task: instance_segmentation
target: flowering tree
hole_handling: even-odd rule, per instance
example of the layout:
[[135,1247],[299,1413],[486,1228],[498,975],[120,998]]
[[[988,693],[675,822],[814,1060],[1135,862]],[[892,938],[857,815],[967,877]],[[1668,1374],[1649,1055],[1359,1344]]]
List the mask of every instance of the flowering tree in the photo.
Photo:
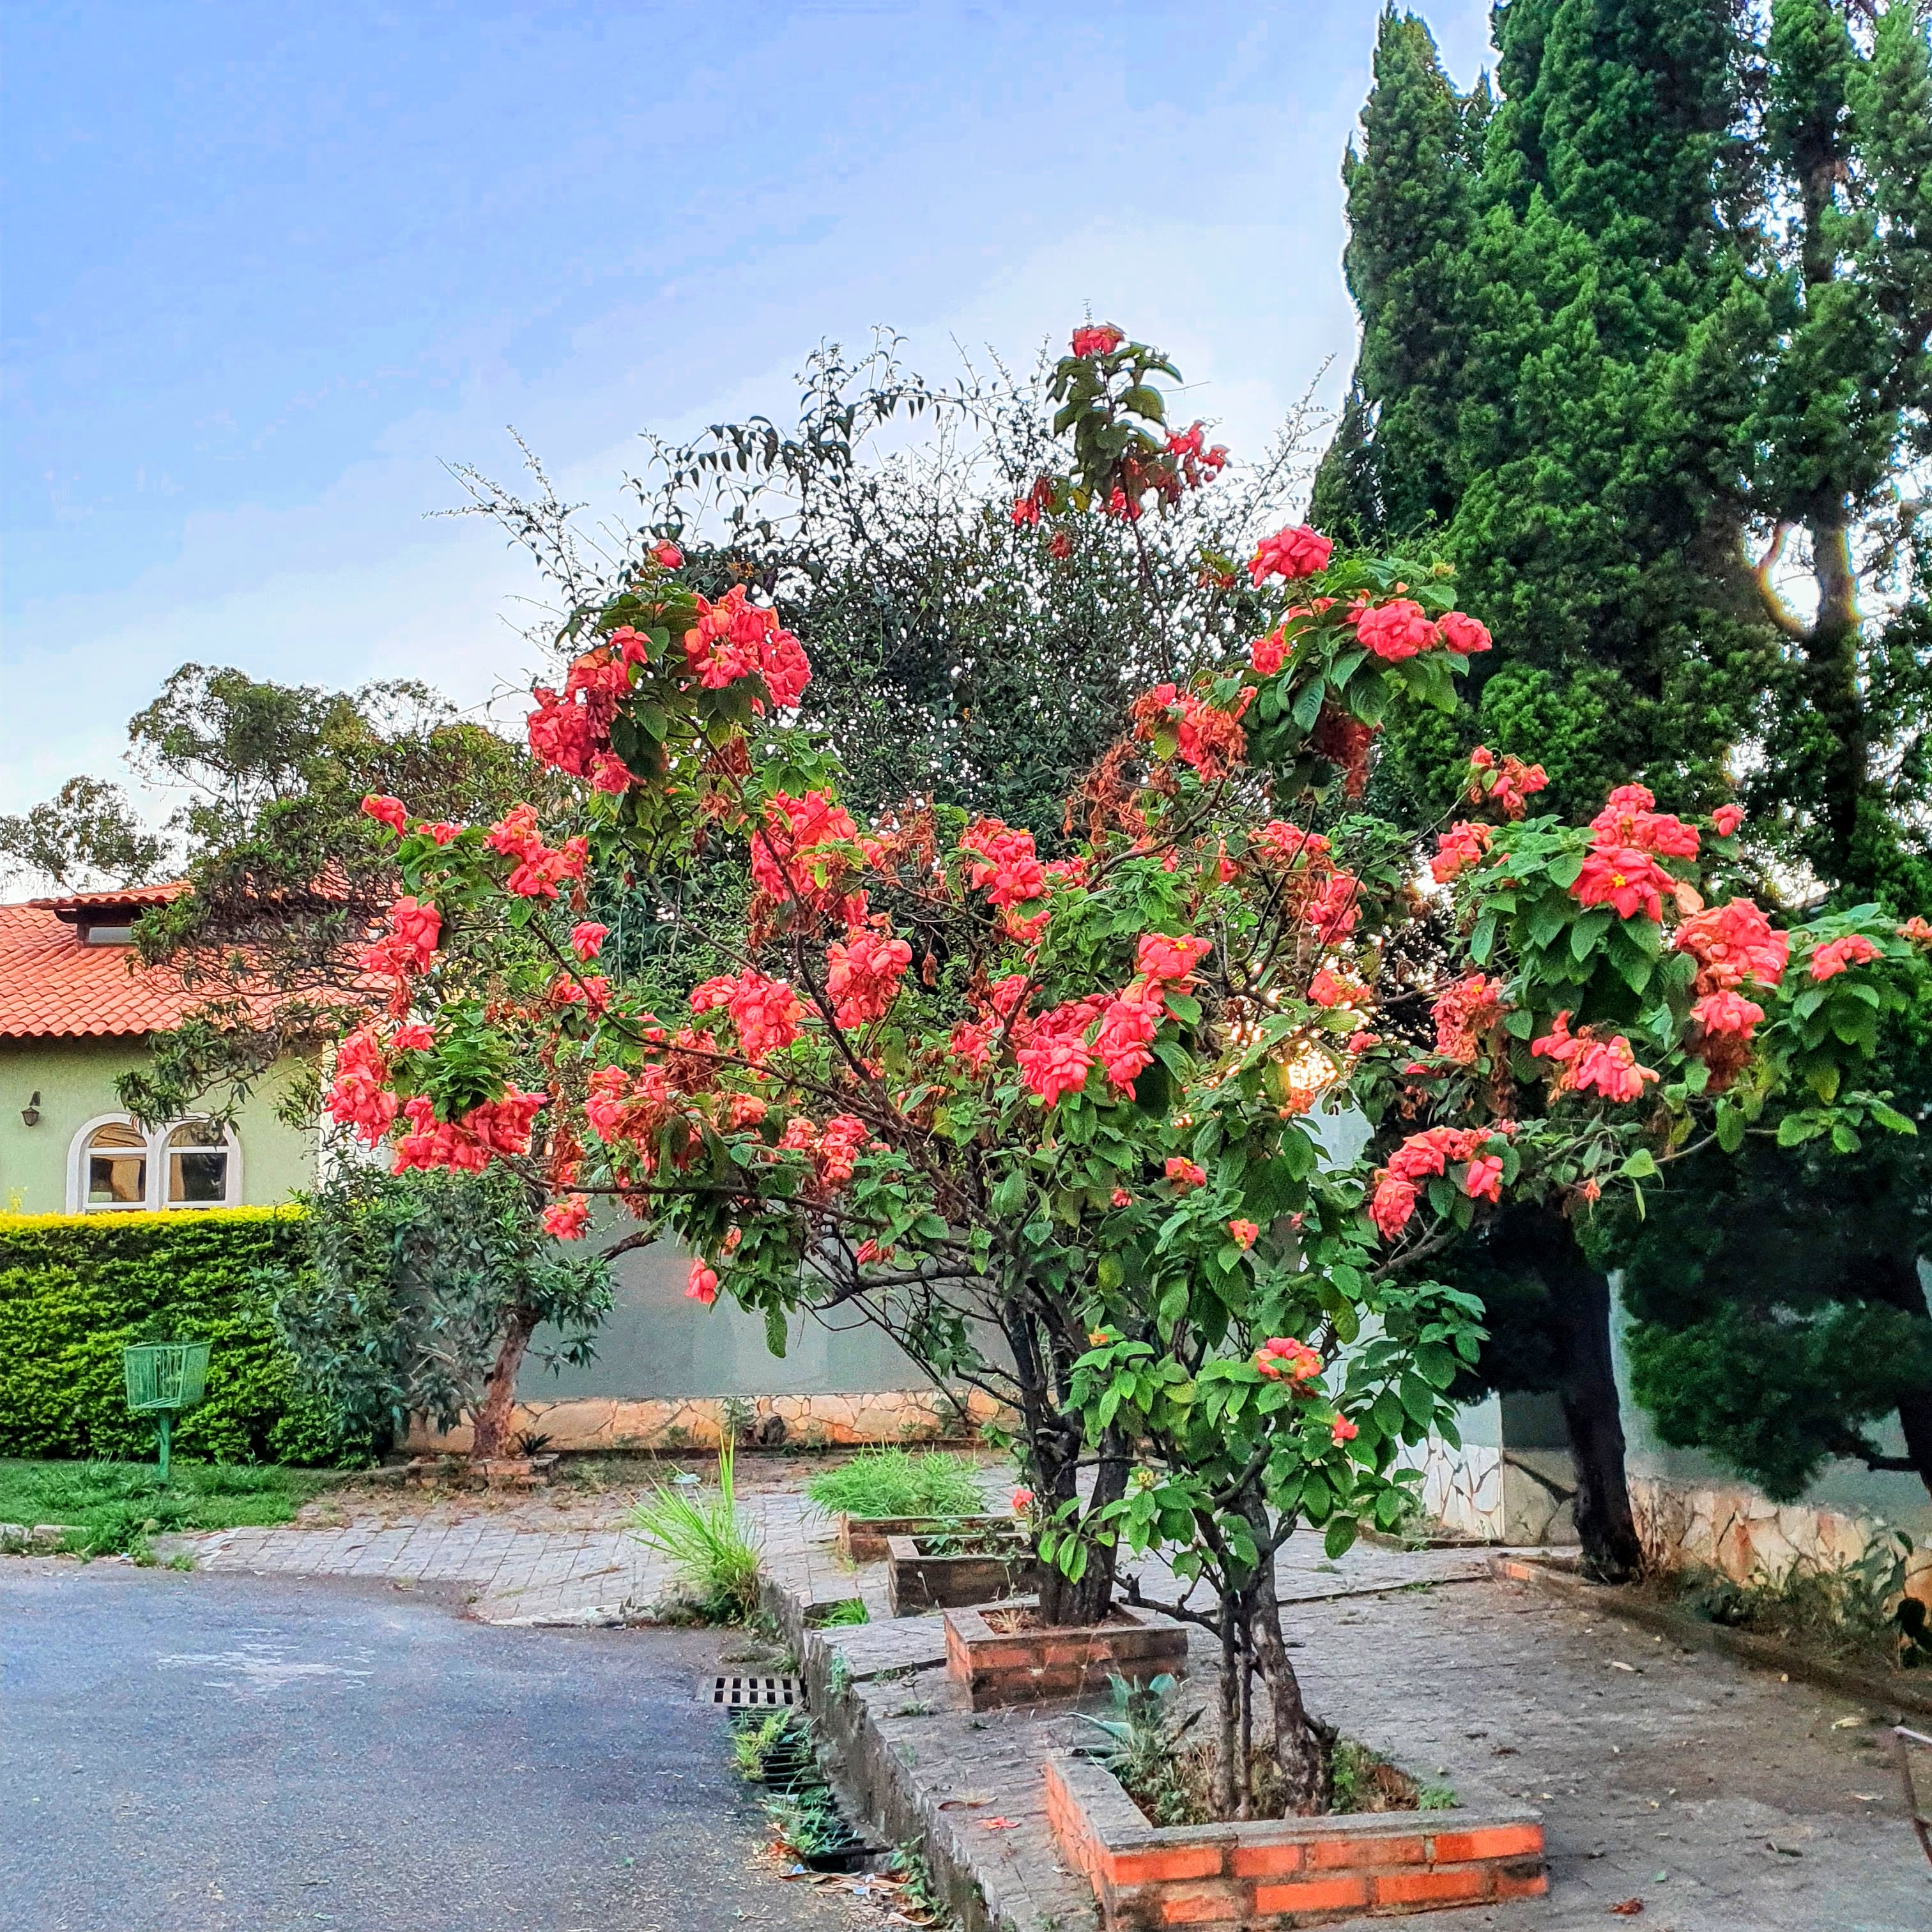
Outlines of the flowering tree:
[[[537,687],[531,748],[572,787],[567,812],[515,808],[488,827],[418,821],[393,798],[366,804],[395,834],[405,892],[365,964],[394,985],[389,1017],[345,1042],[328,1105],[407,1168],[514,1166],[550,1192],[551,1231],[579,1238],[602,1196],[694,1249],[688,1294],[764,1312],[778,1345],[794,1309],[848,1304],[883,1325],[938,1378],[994,1392],[1018,1410],[1052,1622],[1090,1621],[1110,1599],[1117,1549],[1168,1547],[1179,1574],[1208,1583],[1223,1655],[1226,1798],[1255,1802],[1238,1736],[1259,1703],[1290,1809],[1319,1802],[1327,1754],[1288,1661],[1274,1582],[1276,1552],[1300,1523],[1319,1526],[1332,1550],[1408,1504],[1399,1451],[1452,1424],[1445,1392],[1480,1340],[1477,1304],[1427,1280],[1427,1260],[1473,1225],[1522,1208],[1586,1213],[1606,1187],[1636,1190],[1689,1148],[1761,1132],[1841,1135],[1899,1124],[1856,1076],[1926,935],[1868,920],[1792,934],[1698,883],[1705,836],[1628,787],[1584,830],[1527,817],[1541,772],[1479,751],[1468,772],[1468,816],[1444,830],[1387,824],[1358,810],[1384,716],[1401,704],[1454,709],[1459,673],[1490,641],[1442,567],[1340,554],[1303,526],[1263,539],[1245,566],[1267,617],[1244,652],[1132,702],[1120,739],[1070,796],[1060,856],[1025,829],[914,802],[861,824],[840,801],[829,753],[784,725],[811,669],[776,610],[736,588],[714,602],[688,589],[668,540],[577,628],[580,650],[560,688]],[[1199,430],[1167,427],[1154,352],[1091,325],[1055,371],[1068,460],[1040,474],[1010,510],[1048,549],[1081,517],[1136,521],[1212,480],[1219,466]],[[728,970],[667,997],[598,970],[605,928],[584,916],[596,880],[700,860],[742,870],[748,913]],[[1331,1160],[1316,1137],[1316,1105],[1356,1108],[1377,1130],[1362,1159]],[[1720,870],[1732,824],[1710,827]]]

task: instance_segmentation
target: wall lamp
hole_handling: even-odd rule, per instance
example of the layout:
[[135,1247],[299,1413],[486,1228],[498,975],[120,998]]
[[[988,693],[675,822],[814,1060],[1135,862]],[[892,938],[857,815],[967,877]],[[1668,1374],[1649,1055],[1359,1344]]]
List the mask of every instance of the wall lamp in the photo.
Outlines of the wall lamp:
[[27,1106],[22,1111],[21,1117],[24,1125],[30,1129],[39,1124],[40,1094],[37,1089],[32,1094]]

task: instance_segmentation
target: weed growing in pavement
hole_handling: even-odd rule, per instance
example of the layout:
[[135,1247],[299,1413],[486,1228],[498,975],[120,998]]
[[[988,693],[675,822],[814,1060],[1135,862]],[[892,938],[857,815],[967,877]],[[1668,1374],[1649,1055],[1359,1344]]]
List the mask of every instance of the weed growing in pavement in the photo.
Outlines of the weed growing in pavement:
[[894,1850],[887,1868],[891,1876],[899,1881],[900,1892],[895,1910],[928,1932],[949,1932],[956,1923],[950,1909],[940,1896],[917,1840],[910,1838],[901,1842]]
[[733,1450],[728,1444],[718,1450],[717,1496],[707,1498],[661,1482],[635,1506],[630,1517],[634,1534],[650,1549],[666,1557],[680,1582],[690,1593],[692,1609],[706,1621],[719,1623],[743,1623],[757,1608],[760,1558],[752,1528],[736,1504]]
[[853,1598],[838,1600],[828,1604],[814,1606],[806,1612],[805,1622],[811,1628],[830,1628],[864,1625],[870,1621],[869,1614],[862,1598]]

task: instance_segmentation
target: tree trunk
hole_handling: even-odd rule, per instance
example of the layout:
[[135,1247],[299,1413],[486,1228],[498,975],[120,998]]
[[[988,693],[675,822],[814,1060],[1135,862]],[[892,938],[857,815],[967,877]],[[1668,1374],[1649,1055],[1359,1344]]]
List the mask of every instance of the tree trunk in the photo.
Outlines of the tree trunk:
[[[1898,1310],[1919,1321],[1932,1324],[1916,1257],[1882,1255],[1872,1257],[1856,1280],[1857,1291],[1867,1299]],[[1921,1386],[1900,1391],[1897,1408],[1909,1458],[1928,1492],[1932,1492],[1932,1388]]]
[[1332,1797],[1331,1754],[1335,1732],[1308,1714],[1283,1635],[1268,1513],[1258,1495],[1251,1495],[1244,1504],[1261,1558],[1254,1575],[1242,1591],[1242,1610],[1252,1654],[1268,1692],[1274,1754],[1283,1779],[1286,1812],[1291,1815],[1310,1815],[1327,1810]]
[[520,1305],[509,1314],[495,1362],[486,1377],[484,1398],[472,1413],[472,1459],[478,1460],[508,1456],[514,1451],[511,1430],[518,1370],[538,1321],[534,1312]]
[[1625,1467],[1625,1446],[1611,1344],[1611,1297],[1608,1278],[1583,1258],[1568,1223],[1552,1214],[1542,1263],[1558,1360],[1558,1394],[1568,1432],[1576,1474],[1574,1513],[1586,1574],[1606,1583],[1628,1582],[1641,1573],[1644,1562],[1629,1498]]
[[[1055,1564],[1042,1564],[1039,1612],[1043,1624],[1060,1627],[1090,1625],[1102,1622],[1111,1608],[1116,1573],[1116,1544],[1089,1543],[1087,1560],[1080,1577],[1072,1580]],[[1061,1504],[1077,1496],[1078,1464],[1083,1439],[1077,1418],[1059,1415],[1048,1420],[1035,1438],[1035,1455],[1040,1475],[1044,1513],[1050,1515]],[[1130,1464],[1116,1434],[1110,1431],[1102,1449],[1087,1514],[1124,1496]]]

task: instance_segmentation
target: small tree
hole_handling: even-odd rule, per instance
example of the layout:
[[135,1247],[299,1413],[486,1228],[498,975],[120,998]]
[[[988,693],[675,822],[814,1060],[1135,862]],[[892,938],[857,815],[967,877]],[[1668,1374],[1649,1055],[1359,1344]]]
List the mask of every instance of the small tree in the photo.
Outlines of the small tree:
[[[1447,568],[1352,554],[1304,526],[1264,538],[1245,567],[1265,609],[1246,648],[1134,700],[1122,735],[1069,799],[1064,859],[1043,860],[1030,831],[916,800],[861,824],[840,802],[826,749],[784,725],[812,674],[799,640],[740,585],[714,601],[683,583],[678,546],[661,538],[614,596],[572,620],[578,651],[560,689],[538,685],[528,728],[536,755],[572,784],[562,815],[520,805],[486,828],[422,821],[393,796],[364,802],[394,832],[404,892],[364,966],[392,981],[392,1016],[344,1042],[330,1112],[394,1150],[397,1170],[508,1164],[551,1196],[550,1232],[580,1234],[600,1194],[696,1249],[688,1292],[764,1312],[776,1348],[794,1309],[846,1305],[882,1325],[937,1376],[994,1390],[1021,1412],[1052,1622],[1090,1622],[1107,1606],[1118,1544],[1167,1546],[1215,1588],[1234,1732],[1256,1671],[1286,1804],[1308,1809],[1324,1790],[1324,1736],[1301,1706],[1273,1581],[1278,1549],[1304,1522],[1341,1550],[1363,1520],[1393,1520],[1417,1479],[1396,1459],[1451,1419],[1446,1392],[1476,1351],[1476,1304],[1427,1280],[1428,1260],[1480,1222],[1586,1212],[1607,1186],[1634,1190],[1694,1146],[1732,1146],[1787,1115],[1812,1132],[1898,1123],[1855,1076],[1917,963],[1910,932],[1869,916],[1786,934],[1742,898],[1708,907],[1693,874],[1705,835],[1625,787],[1587,828],[1525,816],[1542,773],[1479,751],[1467,774],[1471,815],[1438,836],[1359,812],[1378,734],[1394,706],[1454,707],[1456,677],[1490,639],[1455,603]],[[1039,472],[1009,512],[1054,556],[1088,517],[1132,524],[1213,480],[1202,431],[1166,425],[1158,352],[1090,325],[1054,370],[1063,464]],[[584,916],[594,882],[694,856],[742,878],[746,917],[724,962],[662,1017],[637,983],[601,969],[606,927]],[[1327,1166],[1308,1117],[1323,1095],[1376,1126],[1373,1154]],[[1250,1772],[1238,1749],[1223,1785],[1238,1808]],[[1736,822],[1713,824],[1720,877]]]
[[307,1377],[348,1428],[387,1442],[405,1430],[410,1414],[424,1414],[445,1430],[469,1420],[478,1459],[508,1455],[518,1376],[538,1327],[548,1324],[560,1333],[548,1363],[584,1365],[593,1354],[595,1333],[611,1302],[608,1266],[602,1258],[562,1254],[542,1224],[542,1199],[506,1168],[480,1173],[441,1172],[392,1178],[355,1169],[320,1186],[308,1199],[308,1267],[280,1272],[274,1282],[277,1324]]

